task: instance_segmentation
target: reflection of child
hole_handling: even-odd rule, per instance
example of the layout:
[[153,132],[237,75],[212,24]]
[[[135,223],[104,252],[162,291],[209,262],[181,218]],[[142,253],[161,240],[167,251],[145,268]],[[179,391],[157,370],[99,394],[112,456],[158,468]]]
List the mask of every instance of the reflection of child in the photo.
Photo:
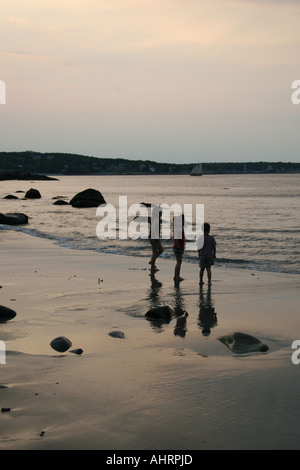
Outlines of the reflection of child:
[[204,222],[204,240],[202,248],[198,250],[199,257],[200,275],[200,280],[199,284],[202,285],[203,283],[203,277],[205,269],[207,270],[208,284],[211,285],[211,267],[214,263],[214,259],[216,256],[216,242],[213,236],[210,235],[210,224]]
[[180,272],[182,261],[182,257],[184,253],[185,245],[184,223],[184,216],[182,216],[182,229],[181,238],[174,238],[173,251],[176,257],[176,264],[174,274],[174,282],[176,287],[180,282],[184,280],[184,279],[180,277]]

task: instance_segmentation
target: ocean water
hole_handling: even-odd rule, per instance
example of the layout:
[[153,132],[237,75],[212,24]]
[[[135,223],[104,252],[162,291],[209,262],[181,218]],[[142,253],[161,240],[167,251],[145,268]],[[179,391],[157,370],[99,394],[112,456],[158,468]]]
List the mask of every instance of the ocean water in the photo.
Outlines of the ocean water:
[[[68,202],[78,192],[88,188],[98,189],[108,204],[114,205],[118,217],[119,196],[126,196],[128,206],[144,202],[155,204],[178,204],[184,209],[184,204],[190,204],[195,219],[196,204],[204,204],[204,219],[211,224],[211,234],[215,237],[217,244],[217,256],[215,264],[221,267],[300,274],[299,250],[300,174],[275,174],[273,175],[205,175],[201,177],[181,176],[57,176],[58,181],[2,181],[0,187],[0,213],[21,212],[29,216],[29,225],[13,226],[0,225],[0,237],[5,236],[3,230],[11,230],[20,231],[36,237],[49,238],[59,245],[73,249],[94,251],[149,258],[151,253],[151,248],[148,240],[119,239],[118,234],[116,239],[100,240],[96,234],[96,228],[100,219],[96,214],[96,208],[86,208],[78,209],[68,205],[56,206],[54,198],[60,197]],[[24,199],[24,192],[31,188],[39,189],[42,197],[38,199]],[[173,257],[172,240],[163,240],[164,252],[162,256],[166,258]],[[187,250],[183,262],[198,263],[197,251]],[[2,199],[9,194],[16,195],[18,199]],[[197,229],[194,221],[193,230]]]

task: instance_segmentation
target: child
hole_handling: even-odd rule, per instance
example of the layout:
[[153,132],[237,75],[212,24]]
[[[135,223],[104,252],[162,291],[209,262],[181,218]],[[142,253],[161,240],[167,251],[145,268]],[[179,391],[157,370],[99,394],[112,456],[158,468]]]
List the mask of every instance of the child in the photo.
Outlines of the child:
[[149,262],[151,266],[151,274],[153,274],[158,270],[155,264],[156,259],[162,254],[164,250],[161,243],[160,238],[161,225],[162,221],[162,215],[161,211],[157,212],[156,207],[153,211],[153,221],[150,216],[148,219],[149,227],[149,239],[152,249],[152,256]]
[[214,263],[214,259],[216,256],[216,242],[213,236],[210,235],[210,224],[204,222],[204,240],[202,248],[198,250],[199,257],[200,275],[200,280],[199,284],[203,286],[203,277],[205,269],[207,270],[208,285],[211,285],[211,267]]
[[179,283],[183,281],[184,279],[180,277],[180,271],[182,262],[182,258],[184,253],[185,245],[184,223],[184,217],[182,214],[182,229],[181,238],[174,238],[173,251],[176,257],[176,264],[174,274],[174,281],[176,288],[179,284]]

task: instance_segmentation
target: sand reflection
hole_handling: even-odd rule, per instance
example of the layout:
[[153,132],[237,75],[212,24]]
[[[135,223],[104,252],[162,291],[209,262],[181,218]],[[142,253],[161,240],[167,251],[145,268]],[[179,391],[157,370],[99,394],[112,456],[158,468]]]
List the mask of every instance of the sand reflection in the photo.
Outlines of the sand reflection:
[[198,325],[201,330],[203,335],[206,336],[210,335],[212,329],[218,325],[217,318],[217,313],[215,312],[215,308],[213,300],[211,294],[211,286],[207,286],[207,290],[206,291],[202,285],[199,293],[199,308]]

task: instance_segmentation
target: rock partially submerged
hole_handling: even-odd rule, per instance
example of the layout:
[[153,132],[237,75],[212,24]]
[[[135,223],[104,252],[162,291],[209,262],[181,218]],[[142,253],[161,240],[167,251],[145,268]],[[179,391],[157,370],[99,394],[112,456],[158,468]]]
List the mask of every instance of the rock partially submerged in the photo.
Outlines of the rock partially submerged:
[[4,306],[0,306],[0,323],[3,323],[8,321],[12,319],[16,316],[16,312],[13,310],[9,308]]
[[61,199],[56,200],[53,204],[54,205],[69,205],[69,204],[68,202]]
[[20,199],[18,197],[14,195],[9,194],[5,196],[4,195],[3,199]]
[[93,207],[97,207],[102,204],[106,204],[106,202],[100,191],[93,189],[90,188],[76,194],[70,201],[69,203],[72,207],[81,208]]
[[56,338],[51,341],[50,345],[55,351],[60,352],[62,353],[67,351],[72,345],[72,342],[67,338],[63,336],[61,336]]
[[4,214],[0,213],[0,224],[11,225],[16,225],[27,224],[28,222],[28,217],[26,214],[20,213],[8,213]]
[[76,348],[78,349],[70,350],[69,352],[74,354],[81,355],[83,352],[84,351],[80,348]]
[[31,188],[26,192],[25,197],[25,198],[32,199],[36,199],[41,198],[41,194],[40,193],[37,189]]
[[218,340],[227,346],[232,352],[242,354],[256,352],[265,352],[269,350],[269,347],[265,344],[264,344],[257,338],[253,336],[246,333],[240,332],[234,332],[227,335],[218,338]]

